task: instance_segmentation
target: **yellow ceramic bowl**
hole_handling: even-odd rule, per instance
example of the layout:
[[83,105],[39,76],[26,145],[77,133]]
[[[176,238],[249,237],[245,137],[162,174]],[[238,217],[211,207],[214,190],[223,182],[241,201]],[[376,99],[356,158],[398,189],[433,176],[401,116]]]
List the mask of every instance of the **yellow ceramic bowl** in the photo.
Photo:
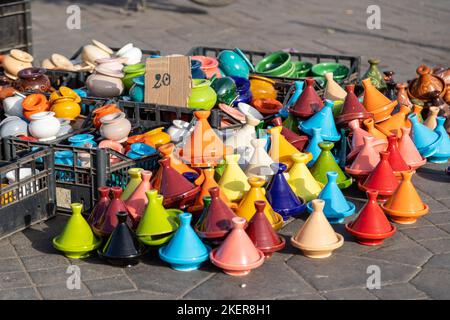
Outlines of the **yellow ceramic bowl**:
[[271,79],[261,76],[251,75],[249,81],[250,79],[250,89],[252,93],[253,97],[253,99],[276,99],[277,97],[277,91],[274,86],[276,82]]
[[51,109],[51,111],[55,112],[55,117],[58,118],[73,120],[79,116],[81,112],[81,108],[79,104],[75,102],[72,98],[59,98],[53,102]]
[[155,129],[154,129],[144,133],[144,139],[145,143],[155,148],[159,148],[159,146],[163,145],[170,142],[171,140],[170,135],[164,132],[163,133],[164,127],[160,127]]

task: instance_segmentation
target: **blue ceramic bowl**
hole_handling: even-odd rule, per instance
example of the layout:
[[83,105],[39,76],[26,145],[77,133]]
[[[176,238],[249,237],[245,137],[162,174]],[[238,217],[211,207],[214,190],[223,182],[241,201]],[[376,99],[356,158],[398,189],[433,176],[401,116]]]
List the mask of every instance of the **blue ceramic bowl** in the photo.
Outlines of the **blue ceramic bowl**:
[[236,85],[236,89],[238,96],[235,100],[234,99],[233,105],[237,106],[239,102],[250,104],[253,99],[253,97],[252,93],[250,89],[250,82],[247,78],[241,77],[232,76],[231,78],[232,78]]
[[218,54],[217,58],[219,62],[219,66],[220,70],[224,72],[228,76],[235,76],[239,77],[248,78],[249,77],[250,69],[248,64],[245,60],[239,53],[229,50],[223,50]]
[[153,154],[156,153],[156,149],[144,143],[136,142],[138,143],[133,143],[130,147],[130,151],[125,155],[129,157],[129,158],[136,159],[148,156]]
[[92,148],[93,147],[97,147],[97,143],[94,140],[94,136],[90,134],[78,134],[69,138],[68,141],[69,141],[71,146],[78,147],[86,147],[86,144],[90,144]]
[[139,102],[143,102],[145,93],[144,94],[145,86],[145,77],[146,76],[142,75],[132,79],[133,83],[133,84],[129,91],[129,95],[132,101]]
[[206,75],[201,68],[202,64],[201,61],[195,60],[191,60],[191,73],[192,79],[205,79],[206,77]]

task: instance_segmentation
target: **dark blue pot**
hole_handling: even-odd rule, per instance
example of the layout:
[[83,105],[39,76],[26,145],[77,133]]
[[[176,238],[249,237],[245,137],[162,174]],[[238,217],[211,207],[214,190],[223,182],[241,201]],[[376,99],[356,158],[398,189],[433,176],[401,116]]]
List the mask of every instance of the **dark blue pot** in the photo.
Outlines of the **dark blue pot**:
[[238,77],[232,76],[231,78],[233,79],[236,85],[238,97],[234,102],[235,107],[240,102],[250,104],[253,98],[250,88],[250,81],[247,79],[242,77]]
[[201,62],[197,60],[191,60],[191,74],[193,79],[206,79],[206,75],[201,68]]

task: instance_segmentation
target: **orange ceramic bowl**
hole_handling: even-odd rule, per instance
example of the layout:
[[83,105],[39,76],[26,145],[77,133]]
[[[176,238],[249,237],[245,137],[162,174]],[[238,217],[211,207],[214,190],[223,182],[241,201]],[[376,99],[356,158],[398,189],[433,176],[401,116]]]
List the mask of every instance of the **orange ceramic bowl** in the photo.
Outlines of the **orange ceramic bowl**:
[[123,111],[114,104],[108,104],[96,109],[92,112],[93,118],[93,123],[96,128],[99,128],[101,125],[100,119],[104,116],[114,113],[121,112]]
[[50,110],[50,105],[45,95],[38,93],[34,93],[36,94],[31,94],[24,99],[22,103],[23,111],[23,115],[24,115],[26,119],[30,119],[31,115],[35,113],[46,111]]
[[278,113],[281,109],[282,109],[283,105],[282,103],[275,99],[257,99],[253,100],[252,105],[261,113],[265,115],[270,115]]

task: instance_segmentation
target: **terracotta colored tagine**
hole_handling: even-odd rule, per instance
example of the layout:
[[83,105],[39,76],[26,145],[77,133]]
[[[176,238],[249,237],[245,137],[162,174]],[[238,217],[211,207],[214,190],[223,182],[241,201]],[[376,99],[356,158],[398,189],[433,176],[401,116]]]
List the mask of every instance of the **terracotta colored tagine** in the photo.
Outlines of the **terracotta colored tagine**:
[[446,87],[445,83],[443,79],[431,73],[431,69],[425,65],[420,65],[417,69],[418,78],[411,81],[408,87],[408,93],[411,98],[418,99],[426,102],[431,99],[430,92],[439,92],[439,96],[442,97],[445,95]]

